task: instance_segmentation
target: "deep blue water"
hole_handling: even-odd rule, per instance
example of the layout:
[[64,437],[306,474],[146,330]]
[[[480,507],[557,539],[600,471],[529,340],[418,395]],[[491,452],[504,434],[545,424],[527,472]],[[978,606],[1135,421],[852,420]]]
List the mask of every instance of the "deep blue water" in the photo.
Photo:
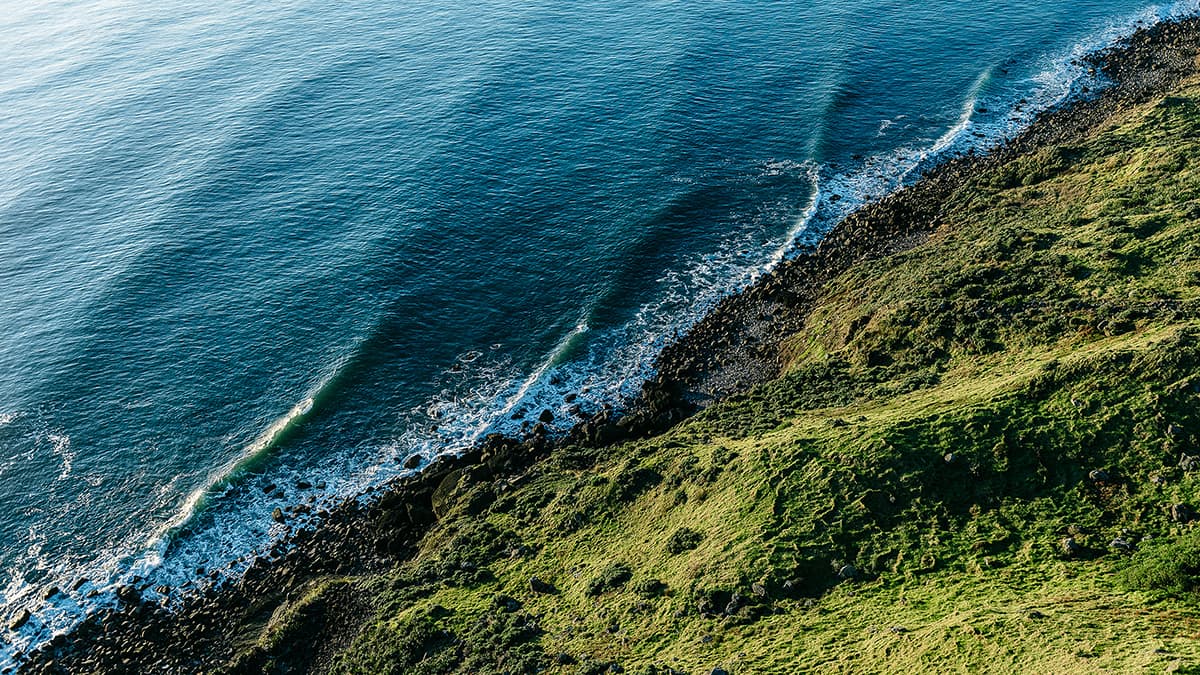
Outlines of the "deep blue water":
[[[38,613],[19,635],[0,625],[0,664],[109,599],[110,585],[138,577],[180,588],[201,568],[223,569],[285,531],[269,517],[275,506],[350,497],[401,472],[405,457],[453,451],[492,429],[512,431],[547,407],[569,426],[563,395],[577,391],[587,409],[634,392],[658,348],[723,295],[743,285],[866,198],[883,194],[945,154],[988,145],[1092,81],[1071,60],[1160,15],[1195,11],[1194,3],[1150,7],[1137,0],[865,2],[482,2],[456,7],[427,2],[314,2],[50,0],[41,4],[4,2],[0,28],[0,619],[23,606]],[[88,583],[46,602],[46,587],[70,588],[81,578]]]

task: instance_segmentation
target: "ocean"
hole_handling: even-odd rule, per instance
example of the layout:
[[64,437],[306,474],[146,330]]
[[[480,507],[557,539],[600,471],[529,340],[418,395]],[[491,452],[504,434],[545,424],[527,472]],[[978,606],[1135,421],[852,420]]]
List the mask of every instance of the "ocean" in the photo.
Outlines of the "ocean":
[[[320,3],[312,2],[48,0],[40,3],[4,2],[0,25],[0,667],[113,600],[113,589],[128,582],[167,602],[199,584],[234,579],[250,558],[287,532],[271,512],[289,504],[332,505],[404,474],[410,457],[456,452],[491,432],[519,433],[548,409],[559,431],[574,424],[572,404],[588,412],[635,396],[658,351],[718,301],[821,236],[845,214],[956,153],[984,150],[1021,129],[1036,114],[1104,84],[1078,58],[1153,20],[1200,11],[1197,2],[1150,6],[1135,0],[964,2],[643,2]],[[34,616],[15,632],[8,618],[25,608]]]

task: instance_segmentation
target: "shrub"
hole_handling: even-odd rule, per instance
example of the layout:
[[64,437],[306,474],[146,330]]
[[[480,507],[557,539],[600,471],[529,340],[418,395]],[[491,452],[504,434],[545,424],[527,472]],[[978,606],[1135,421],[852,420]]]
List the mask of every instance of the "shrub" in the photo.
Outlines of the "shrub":
[[587,595],[596,596],[626,584],[632,577],[632,571],[629,566],[623,563],[613,563],[607,567],[595,578],[588,584]]
[[1145,591],[1164,596],[1175,596],[1195,591],[1200,585],[1200,536],[1189,534],[1179,539],[1147,546],[1138,552],[1129,566],[1120,573],[1119,579],[1125,587],[1131,590]]
[[676,555],[696,548],[705,536],[700,532],[690,528],[685,527],[677,530],[668,538],[666,546],[669,553]]

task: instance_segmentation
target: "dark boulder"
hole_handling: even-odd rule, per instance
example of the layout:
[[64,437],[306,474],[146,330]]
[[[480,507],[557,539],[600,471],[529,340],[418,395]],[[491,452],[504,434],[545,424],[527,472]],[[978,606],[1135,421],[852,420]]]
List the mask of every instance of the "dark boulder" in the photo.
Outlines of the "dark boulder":
[[1060,547],[1063,553],[1069,557],[1075,557],[1081,554],[1083,550],[1082,546],[1076,541],[1074,537],[1065,537],[1060,543]]
[[1179,523],[1187,523],[1196,519],[1197,515],[1194,509],[1185,504],[1172,504],[1169,508],[1169,514],[1172,521]]
[[28,623],[31,618],[31,612],[27,609],[23,609],[16,613],[10,621],[8,627],[10,631],[16,631],[18,630]]
[[517,612],[522,608],[522,604],[518,601],[510,596],[501,594],[494,597],[493,606],[502,611],[509,614]]
[[741,594],[734,592],[723,610],[726,615],[732,615],[737,613],[741,608],[745,606],[745,599]]

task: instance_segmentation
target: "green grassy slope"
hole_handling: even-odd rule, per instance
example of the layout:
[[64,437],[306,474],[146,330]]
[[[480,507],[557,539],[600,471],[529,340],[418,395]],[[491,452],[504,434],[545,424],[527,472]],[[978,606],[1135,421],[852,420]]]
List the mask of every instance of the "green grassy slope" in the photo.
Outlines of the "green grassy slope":
[[1200,668],[1200,540],[1191,509],[1200,507],[1200,370],[1200,85],[1192,83],[1160,102],[1133,110],[1070,147],[1053,147],[980,176],[956,193],[932,238],[906,253],[861,264],[829,283],[803,331],[789,340],[787,375],[709,409],[658,437],[600,450],[567,447],[510,481],[475,480],[470,471],[443,486],[435,503],[442,517],[415,559],[386,576],[327,580],[281,611],[251,640],[269,650],[304,635],[306,611],[335,594],[354,593],[373,608],[335,661],[338,673],[665,672],[862,672],[920,670],[979,672],[1182,672]]

